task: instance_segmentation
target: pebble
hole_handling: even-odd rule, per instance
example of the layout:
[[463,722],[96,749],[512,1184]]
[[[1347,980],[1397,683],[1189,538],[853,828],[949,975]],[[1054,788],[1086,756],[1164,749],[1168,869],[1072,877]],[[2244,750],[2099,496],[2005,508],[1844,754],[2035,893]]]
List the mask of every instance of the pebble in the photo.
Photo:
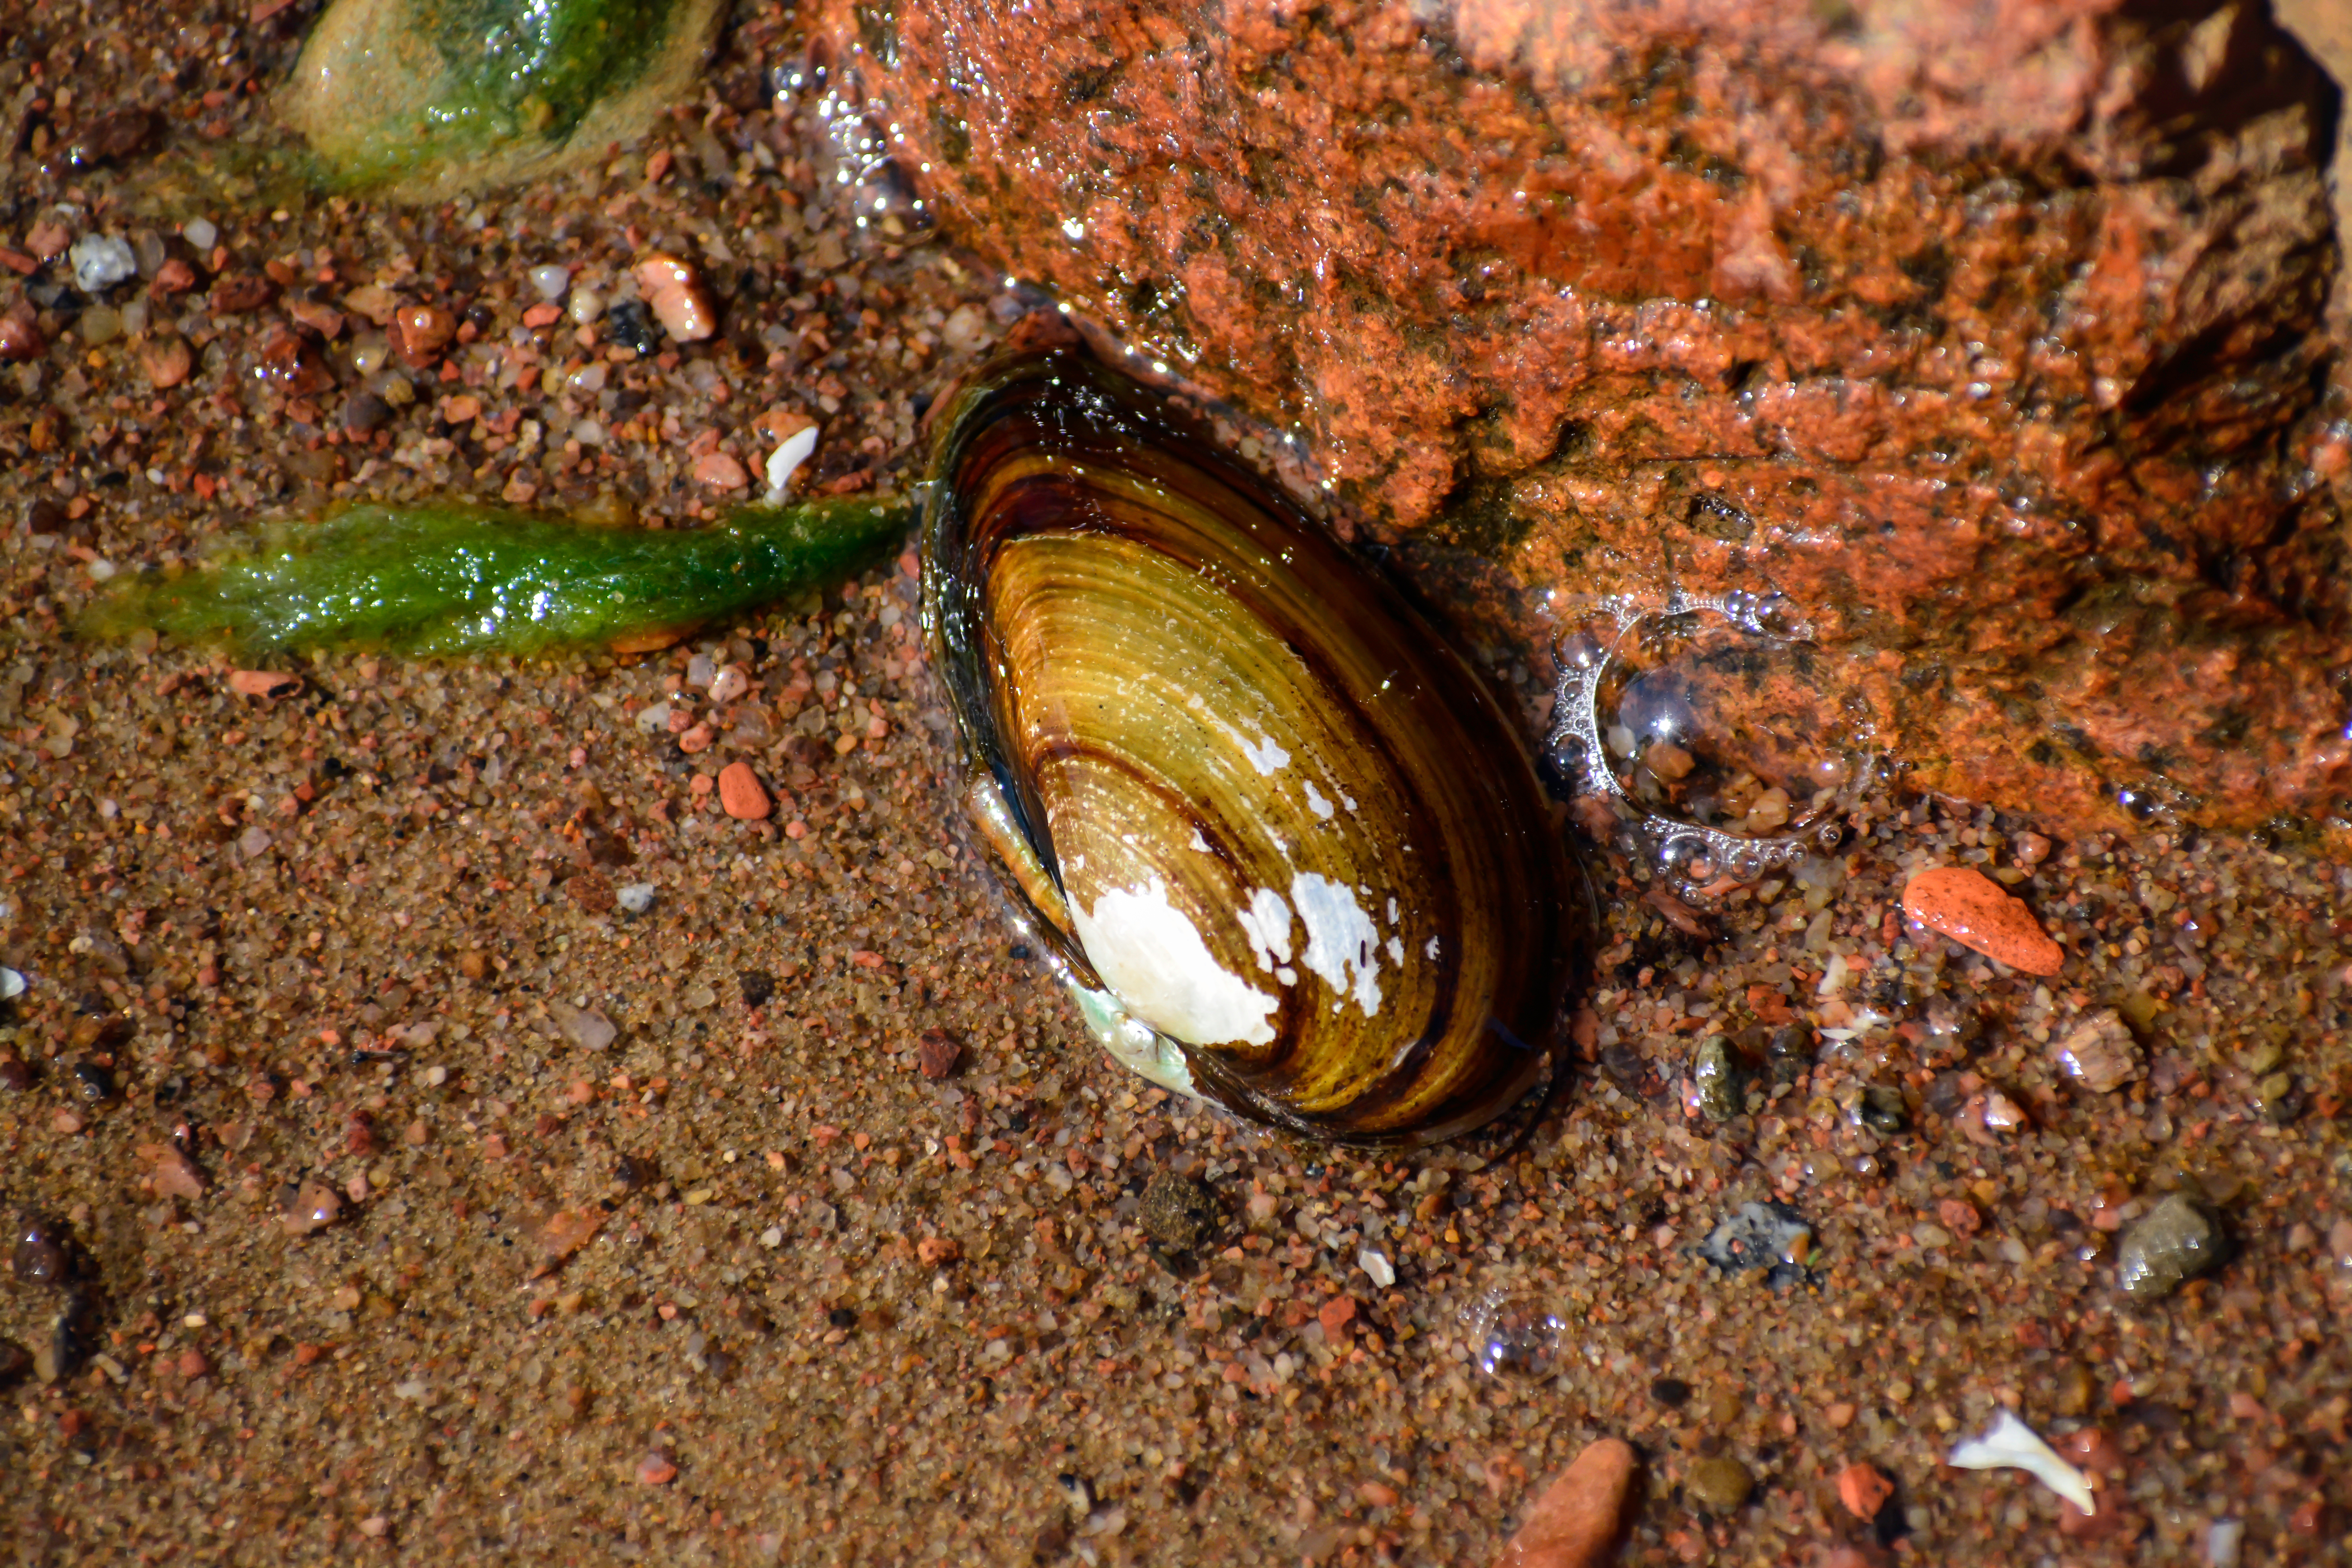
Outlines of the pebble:
[[2094,1091],[2105,1094],[2146,1075],[2137,1043],[2118,1012],[2111,1008],[2093,1013],[2058,1044],[2053,1054],[2062,1068]]
[[1213,1190],[1195,1178],[1163,1170],[1155,1173],[1142,1193],[1138,1215],[1145,1233],[1164,1250],[1180,1253],[1191,1252],[1223,1230],[1226,1216]]
[[942,1080],[952,1075],[960,1062],[961,1051],[957,1042],[943,1030],[932,1028],[924,1031],[918,1044],[918,1062],[924,1078],[935,1081]]
[[90,234],[73,241],[68,253],[77,289],[94,297],[137,274],[136,252],[127,241],[117,236]]
[[529,279],[534,290],[543,300],[553,302],[562,300],[569,289],[572,269],[562,264],[544,264],[531,268]]
[[1753,1491],[1754,1480],[1748,1468],[1738,1460],[1726,1456],[1701,1459],[1691,1467],[1685,1482],[1685,1493],[1700,1506],[1717,1516],[1734,1512],[1746,1502]]
[[638,1462],[635,1477],[640,1484],[650,1486],[663,1486],[675,1479],[678,1473],[677,1467],[662,1452],[656,1450],[646,1453]]
[[656,252],[638,263],[634,273],[650,308],[671,337],[683,342],[709,339],[717,331],[715,313],[702,289],[698,275],[689,264],[669,254]]
[[193,1201],[202,1196],[205,1189],[205,1179],[202,1171],[186,1153],[175,1146],[165,1145],[154,1151],[150,1173],[156,1191],[162,1194]]
[[1396,1280],[1393,1266],[1383,1254],[1376,1250],[1367,1248],[1360,1251],[1357,1259],[1358,1265],[1377,1288],[1385,1289],[1393,1286]]
[[2125,1233],[2117,1247],[2117,1281],[2125,1294],[2145,1300],[2160,1300],[2188,1280],[2217,1268],[2227,1257],[2227,1243],[2213,1217],[2185,1194],[2175,1193],[2160,1202]]
[[393,417],[393,410],[385,401],[372,392],[362,390],[346,400],[342,413],[342,422],[345,429],[352,434],[366,436],[383,426]]
[[1596,1568],[1611,1560],[1631,1491],[1636,1458],[1631,1445],[1612,1436],[1591,1443],[1542,1494],[1526,1520],[1496,1560],[1496,1568]]
[[2064,958],[2063,950],[2043,931],[2029,908],[1974,868],[1948,867],[1927,869],[1913,877],[1904,890],[1903,904],[1908,919],[2021,972],[2045,976],[2058,974]]
[[709,685],[709,700],[715,705],[724,705],[737,700],[748,691],[751,679],[740,665],[730,664],[718,668]]
[[85,310],[76,322],[76,330],[86,346],[96,347],[113,342],[124,335],[124,322],[121,313],[105,305],[93,305]]
[[395,310],[393,327],[395,345],[403,361],[414,367],[423,367],[434,362],[457,331],[457,319],[447,311],[431,306],[411,305]]
[[1717,1035],[1703,1040],[1696,1048],[1692,1069],[1693,1090],[1697,1108],[1712,1121],[1727,1121],[1745,1110],[1745,1094],[1740,1074],[1724,1036]]
[[616,889],[616,900],[620,909],[632,915],[646,913],[652,906],[656,891],[655,884],[648,882],[625,884]]
[[247,697],[265,698],[289,693],[299,686],[299,677],[285,672],[247,669],[236,669],[230,673],[228,683],[232,690]]
[[0,363],[13,363],[37,359],[47,353],[47,342],[28,310],[25,313],[0,312]]
[[200,251],[210,251],[218,241],[219,232],[215,225],[207,219],[198,217],[184,223],[181,233],[193,247]]
[[310,1178],[281,1197],[279,1220],[290,1236],[300,1237],[310,1235],[333,1224],[340,1215],[344,1201],[333,1187],[320,1180]]
[[78,166],[88,166],[128,157],[144,146],[155,131],[155,118],[143,109],[133,107],[112,110],[97,117],[74,140],[68,150],[69,162]]
[[54,1227],[37,1216],[28,1214],[19,1217],[11,1263],[13,1275],[20,1281],[30,1284],[50,1284],[59,1282],[66,1275],[68,1260],[61,1238]]
[[748,472],[738,459],[724,451],[714,451],[705,454],[697,460],[694,472],[698,482],[721,489],[739,490],[748,487],[750,480]]
[[738,761],[729,764],[718,774],[718,787],[722,808],[729,816],[740,820],[762,820],[770,816],[772,808],[769,795],[750,764]]
[[[550,1014],[566,1038],[583,1050],[601,1051],[609,1048],[617,1036],[617,1027],[598,1009],[583,1009],[556,998],[548,1003]],[[621,889],[620,899],[625,902],[627,889]]]
[[821,434],[820,427],[805,416],[793,414],[762,422],[777,437],[779,443],[765,462],[764,476],[772,500],[782,500],[788,492],[793,477],[814,453]]
[[1895,1490],[1893,1481],[1874,1464],[1858,1461],[1848,1466],[1836,1477],[1836,1487],[1842,1502],[1850,1513],[1866,1522],[1874,1521]]
[[186,341],[173,334],[151,339],[140,346],[139,355],[142,367],[152,386],[160,390],[176,386],[185,381],[193,366],[192,350]]

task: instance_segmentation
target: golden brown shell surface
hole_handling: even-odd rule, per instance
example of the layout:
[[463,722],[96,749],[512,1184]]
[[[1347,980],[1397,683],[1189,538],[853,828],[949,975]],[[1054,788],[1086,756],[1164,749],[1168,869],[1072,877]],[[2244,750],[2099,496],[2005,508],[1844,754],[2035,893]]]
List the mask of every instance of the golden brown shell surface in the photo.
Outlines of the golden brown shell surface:
[[1002,796],[994,834],[1008,885],[1078,976],[1180,1047],[1197,1089],[1249,1114],[1348,1142],[1415,1142],[1470,1129],[1507,1109],[1543,1071],[1573,958],[1570,868],[1520,740],[1485,686],[1396,591],[1250,473],[1178,426],[1142,389],[1073,352],[1000,364],[966,394],[942,435],[926,534],[927,616],[981,794]]

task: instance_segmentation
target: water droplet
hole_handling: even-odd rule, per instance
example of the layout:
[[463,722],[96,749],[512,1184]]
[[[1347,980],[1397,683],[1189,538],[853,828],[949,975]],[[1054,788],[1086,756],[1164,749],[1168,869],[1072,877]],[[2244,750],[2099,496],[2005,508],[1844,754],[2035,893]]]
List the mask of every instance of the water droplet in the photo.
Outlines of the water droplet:
[[1494,1376],[1536,1381],[1553,1374],[1567,1349],[1565,1322],[1547,1300],[1526,1290],[1499,1288],[1485,1292],[1468,1310],[1466,1324],[1473,1358],[1482,1372]]
[[1878,771],[1867,721],[1840,701],[1824,651],[1811,642],[1782,596],[1738,594],[1704,601],[1677,596],[1663,605],[1607,601],[1555,645],[1560,674],[1547,760],[1580,792],[1609,797],[1674,879],[1677,896],[1701,906],[1815,847],[1835,843],[1847,808]]

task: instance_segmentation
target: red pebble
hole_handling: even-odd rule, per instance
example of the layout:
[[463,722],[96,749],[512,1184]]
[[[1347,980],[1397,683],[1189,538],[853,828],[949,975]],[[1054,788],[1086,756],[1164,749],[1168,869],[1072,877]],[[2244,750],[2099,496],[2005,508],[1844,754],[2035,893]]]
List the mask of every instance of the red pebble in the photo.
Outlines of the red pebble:
[[2063,963],[2063,950],[2044,932],[2029,908],[1974,868],[1946,867],[1919,872],[1906,887],[1903,899],[1906,914],[1911,920],[2012,968],[2038,975],[2055,975]]
[[1563,1473],[1546,1489],[1527,1519],[1496,1561],[1496,1568],[1597,1568],[1610,1560],[1622,1528],[1635,1466],[1634,1450],[1622,1439],[1605,1438],[1588,1446]]

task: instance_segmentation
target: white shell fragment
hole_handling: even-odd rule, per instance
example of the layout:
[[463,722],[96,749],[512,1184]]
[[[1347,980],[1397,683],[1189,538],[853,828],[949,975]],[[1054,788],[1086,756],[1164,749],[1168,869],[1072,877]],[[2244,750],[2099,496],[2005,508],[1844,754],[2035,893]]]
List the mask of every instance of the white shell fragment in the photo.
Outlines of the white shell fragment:
[[26,988],[26,983],[22,973],[11,968],[0,968],[0,1001],[8,1001],[22,995]]
[[766,461],[764,471],[772,502],[784,499],[794,473],[813,454],[819,437],[819,427],[812,424],[783,437]]
[[2086,1516],[2096,1513],[2094,1493],[2084,1474],[2063,1459],[2012,1412],[2003,1408],[1984,1436],[1960,1443],[1949,1455],[1947,1462],[1956,1468],[1977,1470],[2012,1468],[2026,1470]]

